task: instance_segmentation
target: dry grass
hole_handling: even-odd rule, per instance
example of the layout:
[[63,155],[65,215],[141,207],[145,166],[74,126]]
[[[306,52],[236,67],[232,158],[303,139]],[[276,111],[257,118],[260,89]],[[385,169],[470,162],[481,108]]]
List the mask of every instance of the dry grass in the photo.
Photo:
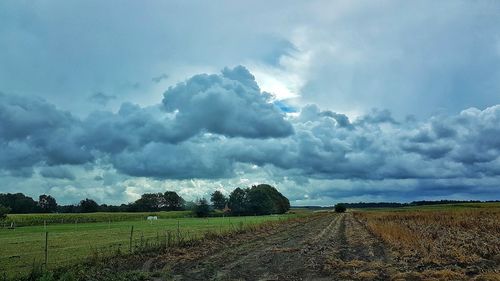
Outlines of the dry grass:
[[395,277],[394,280],[470,280],[470,276],[477,276],[477,280],[498,280],[500,272],[500,208],[491,208],[489,209],[459,210],[429,211],[423,212],[416,211],[406,212],[358,212],[354,214],[357,219],[365,224],[372,233],[380,238],[391,248],[393,258],[400,263],[406,264],[414,270]]

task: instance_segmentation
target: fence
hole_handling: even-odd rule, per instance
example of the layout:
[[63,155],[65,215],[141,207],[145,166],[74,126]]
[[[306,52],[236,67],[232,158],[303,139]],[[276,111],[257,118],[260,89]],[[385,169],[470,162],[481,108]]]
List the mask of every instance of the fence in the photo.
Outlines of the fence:
[[97,223],[46,224],[41,226],[20,227],[12,229],[6,228],[0,230],[0,277],[4,275],[12,277],[29,273],[35,267],[45,267],[52,269],[64,265],[74,264],[90,258],[140,251],[154,248],[169,247],[189,242],[214,233],[222,234],[245,229],[267,221],[277,221],[289,218],[294,215],[281,215],[279,216],[238,217],[218,217],[206,219],[196,218],[168,219],[162,219],[155,221],[109,222]]

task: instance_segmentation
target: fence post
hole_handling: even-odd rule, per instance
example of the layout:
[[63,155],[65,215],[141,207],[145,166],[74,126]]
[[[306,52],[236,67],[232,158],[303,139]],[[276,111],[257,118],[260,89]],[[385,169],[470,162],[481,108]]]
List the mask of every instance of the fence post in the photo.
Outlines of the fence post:
[[45,252],[44,250],[45,256],[45,267],[47,270],[48,266],[48,232],[45,232]]
[[130,253],[132,253],[132,248],[133,232],[134,226],[131,227],[130,238],[130,246],[129,244]]
[[178,218],[177,223],[177,241],[179,245],[180,243],[180,222]]

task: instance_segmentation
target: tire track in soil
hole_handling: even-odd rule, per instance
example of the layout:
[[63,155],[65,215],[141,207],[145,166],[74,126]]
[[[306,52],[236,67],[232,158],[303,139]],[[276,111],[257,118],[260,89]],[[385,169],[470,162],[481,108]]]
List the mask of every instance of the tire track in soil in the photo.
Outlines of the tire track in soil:
[[317,219],[296,225],[282,231],[254,241],[248,242],[231,249],[224,250],[217,254],[208,257],[202,262],[203,266],[195,265],[195,270],[189,270],[178,274],[174,280],[306,280],[301,277],[304,273],[303,249],[301,247],[305,238],[309,237],[311,233],[320,232],[325,229],[330,221],[330,215],[324,215]]
[[337,231],[332,237],[332,242],[328,252],[324,256],[325,262],[323,270],[324,272],[341,280],[389,280],[393,265],[390,258],[386,252],[384,244],[375,236],[369,232],[367,228],[360,222],[353,217],[352,213],[345,213],[342,218]]
[[157,258],[155,268],[160,268],[165,266],[172,271],[172,280],[285,280],[291,281],[306,280],[320,281],[325,280],[385,280],[389,278],[385,269],[390,260],[384,250],[383,244],[349,213],[341,214],[329,213],[312,217],[304,222],[288,223],[274,231],[246,236],[242,239],[206,253],[195,260],[162,262],[161,258]]

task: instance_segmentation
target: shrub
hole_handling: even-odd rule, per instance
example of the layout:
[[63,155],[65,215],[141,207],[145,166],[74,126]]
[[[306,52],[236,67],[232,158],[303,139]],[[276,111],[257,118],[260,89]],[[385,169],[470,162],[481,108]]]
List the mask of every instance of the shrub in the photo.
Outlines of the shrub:
[[210,208],[208,203],[206,199],[205,198],[201,198],[203,199],[198,200],[195,207],[194,208],[194,213],[196,217],[206,217],[208,216],[210,212]]
[[334,207],[335,212],[340,213],[342,213],[346,211],[346,207],[342,204],[336,204]]
[[2,205],[0,205],[0,220],[2,220],[6,218],[8,213],[9,213],[11,209],[7,207],[5,207]]

